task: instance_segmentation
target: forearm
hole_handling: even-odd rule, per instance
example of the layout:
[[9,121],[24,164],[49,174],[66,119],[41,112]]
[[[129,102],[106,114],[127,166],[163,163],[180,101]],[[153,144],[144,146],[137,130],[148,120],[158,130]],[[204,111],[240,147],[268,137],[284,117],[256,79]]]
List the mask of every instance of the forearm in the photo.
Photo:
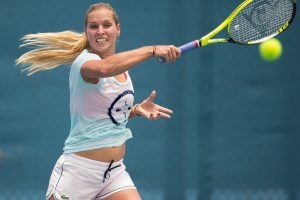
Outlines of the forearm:
[[142,47],[137,49],[124,52],[113,55],[103,60],[103,68],[106,68],[107,76],[112,76],[120,74],[128,70],[139,63],[140,63],[152,57],[153,53],[153,47],[151,46],[145,46],[147,47]]
[[87,72],[87,76],[90,77],[109,77],[117,75],[127,71],[139,63],[140,63],[152,57],[153,53],[153,46],[146,46],[140,48],[115,54],[104,59],[100,61],[97,61],[96,65],[96,69],[92,71],[90,71],[91,73]]

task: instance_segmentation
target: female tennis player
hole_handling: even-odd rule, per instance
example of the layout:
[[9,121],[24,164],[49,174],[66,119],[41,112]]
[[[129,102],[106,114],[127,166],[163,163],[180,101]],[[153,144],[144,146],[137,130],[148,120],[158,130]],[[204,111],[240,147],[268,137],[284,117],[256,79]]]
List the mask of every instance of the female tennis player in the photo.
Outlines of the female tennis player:
[[163,57],[167,63],[173,63],[181,54],[181,50],[172,45],[163,45],[147,46],[124,52],[116,53],[116,42],[120,35],[120,24],[115,10],[108,3],[99,3],[90,6],[86,13],[85,20],[85,33],[79,33],[68,31],[53,33],[47,33],[31,34],[24,36],[24,46],[35,46],[34,50],[27,52],[16,60],[17,64],[29,64],[25,70],[29,74],[54,68],[64,64],[71,64],[69,80],[70,92],[70,104],[71,126],[70,133],[65,142],[64,152],[56,162],[50,178],[46,199],[56,199],[87,200],[91,199],[120,200],[141,200],[140,196],[123,163],[123,159],[125,152],[125,142],[132,137],[132,133],[126,126],[128,119],[139,115],[148,119],[171,118],[171,110],[154,103],[155,91],[151,93],[149,97],[140,103],[134,105],[134,91],[128,70],[140,63],[152,57]]

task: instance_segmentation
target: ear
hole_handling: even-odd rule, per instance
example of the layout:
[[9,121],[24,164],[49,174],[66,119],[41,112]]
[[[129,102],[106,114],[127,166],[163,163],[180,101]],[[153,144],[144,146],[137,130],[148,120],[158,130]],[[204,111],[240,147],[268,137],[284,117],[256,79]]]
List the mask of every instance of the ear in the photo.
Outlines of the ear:
[[120,29],[120,24],[118,24],[117,27],[117,40],[120,36],[121,30],[120,31],[121,27]]

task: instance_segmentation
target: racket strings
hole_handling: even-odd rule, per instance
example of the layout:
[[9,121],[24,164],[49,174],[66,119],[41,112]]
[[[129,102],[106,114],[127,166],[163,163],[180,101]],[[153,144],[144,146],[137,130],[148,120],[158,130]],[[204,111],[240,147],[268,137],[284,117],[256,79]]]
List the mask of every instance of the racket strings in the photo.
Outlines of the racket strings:
[[294,3],[290,0],[255,0],[244,8],[232,21],[229,26],[228,32],[230,36],[233,40],[237,42],[243,43],[254,42],[252,43],[260,42],[265,39],[271,37],[278,34],[280,29],[288,22],[292,19],[293,14],[294,10]]

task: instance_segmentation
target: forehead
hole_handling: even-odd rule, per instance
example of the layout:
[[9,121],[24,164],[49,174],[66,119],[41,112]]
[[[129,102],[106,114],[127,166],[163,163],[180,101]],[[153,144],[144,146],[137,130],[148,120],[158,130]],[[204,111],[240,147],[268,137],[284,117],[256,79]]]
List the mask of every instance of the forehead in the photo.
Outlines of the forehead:
[[88,16],[87,21],[89,22],[106,21],[114,21],[114,18],[113,11],[110,10],[105,8],[100,8],[102,9],[98,9],[93,11],[88,14]]

